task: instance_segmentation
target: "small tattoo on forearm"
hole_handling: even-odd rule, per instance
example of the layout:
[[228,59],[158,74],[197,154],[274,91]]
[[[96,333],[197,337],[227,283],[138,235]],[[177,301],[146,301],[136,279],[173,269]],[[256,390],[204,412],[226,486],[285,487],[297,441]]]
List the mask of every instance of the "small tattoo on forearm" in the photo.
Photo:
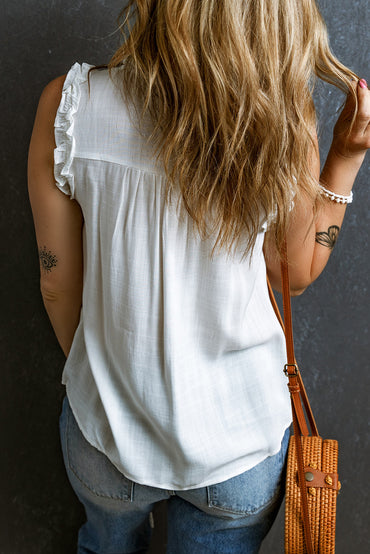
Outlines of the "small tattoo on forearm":
[[49,250],[49,252],[46,248],[46,246],[43,246],[45,247],[39,249],[39,256],[41,267],[44,272],[48,273],[53,269],[51,268],[56,267],[58,260],[56,256]]
[[327,232],[317,232],[316,235],[316,239],[315,237],[316,242],[332,250],[337,240],[340,229],[337,225],[333,225],[329,227]]

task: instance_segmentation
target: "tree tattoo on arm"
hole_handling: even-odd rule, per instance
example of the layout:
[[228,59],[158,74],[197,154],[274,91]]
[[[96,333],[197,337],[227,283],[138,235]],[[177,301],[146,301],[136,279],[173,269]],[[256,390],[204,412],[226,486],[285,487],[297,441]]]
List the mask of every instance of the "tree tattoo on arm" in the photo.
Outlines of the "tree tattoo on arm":
[[41,268],[45,273],[49,273],[52,269],[54,267],[56,267],[58,260],[56,256],[49,250],[49,252],[46,248],[46,246],[43,246],[45,247],[39,249],[39,256]]
[[340,229],[337,225],[333,225],[329,227],[327,232],[317,232],[316,234],[315,241],[320,244],[332,250],[337,240]]

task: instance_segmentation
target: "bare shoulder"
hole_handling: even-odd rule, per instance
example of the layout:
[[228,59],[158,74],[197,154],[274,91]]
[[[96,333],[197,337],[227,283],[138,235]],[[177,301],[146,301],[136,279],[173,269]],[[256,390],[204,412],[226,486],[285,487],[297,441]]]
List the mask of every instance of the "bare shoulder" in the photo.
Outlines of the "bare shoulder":
[[40,155],[48,155],[50,164],[55,146],[54,137],[54,123],[58,107],[61,101],[63,87],[66,75],[63,75],[54,79],[47,84],[43,90],[39,99],[30,144],[30,150],[31,160],[39,161],[38,159]]
[[49,82],[46,86],[44,90],[46,89],[62,90],[63,86],[64,83],[66,78],[66,74],[60,76],[55,78]]
[[50,81],[44,88],[40,97],[39,105],[46,108],[46,111],[54,111],[54,117],[61,100],[63,87],[65,81],[66,75],[62,75]]

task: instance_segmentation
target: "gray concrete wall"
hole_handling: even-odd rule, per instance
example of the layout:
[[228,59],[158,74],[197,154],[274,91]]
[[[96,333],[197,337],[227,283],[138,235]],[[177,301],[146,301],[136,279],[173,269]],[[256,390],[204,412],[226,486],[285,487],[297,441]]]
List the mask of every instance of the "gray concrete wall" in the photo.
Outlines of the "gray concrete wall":
[[[64,360],[44,311],[39,293],[37,252],[26,186],[27,151],[37,103],[42,89],[52,78],[65,73],[75,61],[97,64],[106,62],[119,43],[115,20],[123,4],[116,0],[24,0],[16,3],[0,0],[1,78],[0,82],[1,106],[1,234],[2,243],[1,268],[1,393],[0,412],[1,434],[0,554],[63,554],[75,552],[76,532],[83,519],[83,513],[69,486],[64,470],[59,443],[58,420],[63,392],[60,380]],[[340,446],[340,477],[343,486],[338,503],[337,554],[369,553],[368,464],[369,457],[368,408],[369,378],[369,221],[369,155],[355,184],[353,204],[349,207],[339,240],[325,272],[304,294],[293,301],[297,354],[322,436],[338,438]],[[332,48],[341,60],[369,81],[369,8],[367,0],[321,0],[320,4],[328,25]],[[327,152],[337,109],[342,99],[336,91],[327,85],[318,87],[316,99],[320,119],[322,156]],[[282,552],[282,512],[263,548],[263,554]],[[164,519],[161,511],[152,552],[164,552]]]

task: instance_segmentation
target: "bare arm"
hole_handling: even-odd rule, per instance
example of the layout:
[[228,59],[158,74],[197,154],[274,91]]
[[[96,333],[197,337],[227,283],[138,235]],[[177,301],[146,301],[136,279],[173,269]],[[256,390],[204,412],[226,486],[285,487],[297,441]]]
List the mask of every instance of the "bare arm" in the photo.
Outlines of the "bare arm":
[[65,75],[52,81],[45,88],[40,98],[29,148],[28,165],[28,190],[33,214],[40,261],[40,283],[44,304],[59,342],[66,356],[68,355],[79,320],[82,301],[82,234],[83,218],[79,205],[59,190],[55,184],[54,173],[54,122],[57,109],[60,102]]
[[[326,199],[313,222],[313,207],[309,200],[302,196],[295,200],[291,221],[286,237],[289,263],[289,269],[292,295],[300,294],[319,276],[327,263],[339,233],[346,210],[346,204],[340,204]],[[362,88],[357,84],[357,90],[359,109],[355,124],[350,135],[348,134],[350,118],[353,106],[350,96],[335,126],[333,140],[324,168],[320,177],[320,166],[318,145],[316,136],[316,147],[311,156],[312,175],[317,179],[328,189],[338,194],[349,195],[358,172],[364,160],[367,150],[370,146],[370,90]],[[265,239],[264,250],[268,275],[272,285],[276,290],[281,291],[280,276],[280,264],[272,237],[267,233]]]

